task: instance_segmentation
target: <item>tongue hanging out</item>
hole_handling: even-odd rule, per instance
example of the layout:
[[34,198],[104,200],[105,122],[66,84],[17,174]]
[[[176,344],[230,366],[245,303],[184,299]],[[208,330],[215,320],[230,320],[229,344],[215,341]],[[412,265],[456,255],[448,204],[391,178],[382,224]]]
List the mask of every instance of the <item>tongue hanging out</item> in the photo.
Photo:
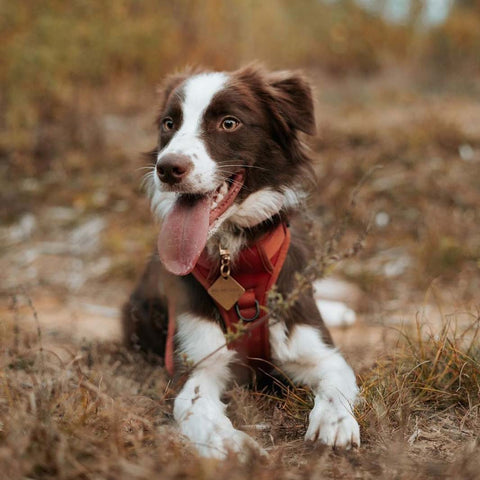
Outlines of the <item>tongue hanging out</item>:
[[186,195],[180,195],[162,223],[157,245],[160,258],[166,269],[176,275],[185,275],[191,272],[195,266],[206,244],[210,228],[217,219],[231,206],[243,184],[244,171],[241,171],[235,175],[227,185],[227,192],[219,199],[226,186],[222,185],[215,193],[200,196]]
[[160,258],[167,270],[176,275],[185,275],[193,269],[199,256],[207,241],[209,225],[209,214],[212,201],[211,197],[189,198],[185,196],[180,196],[163,222],[158,239],[157,245]]

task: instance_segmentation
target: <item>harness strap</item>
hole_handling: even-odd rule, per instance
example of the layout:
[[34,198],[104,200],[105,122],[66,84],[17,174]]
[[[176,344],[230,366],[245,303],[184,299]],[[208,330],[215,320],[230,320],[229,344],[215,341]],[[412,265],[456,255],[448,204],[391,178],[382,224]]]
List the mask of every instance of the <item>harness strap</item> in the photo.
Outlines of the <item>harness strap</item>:
[[[245,292],[231,309],[227,311],[222,306],[215,302],[223,321],[225,331],[235,333],[240,329],[245,332],[234,341],[228,344],[228,349],[235,349],[246,363],[254,368],[259,367],[259,359],[270,361],[270,348],[268,322],[261,319],[266,315],[266,308],[268,293],[277,280],[287,255],[290,243],[290,231],[285,223],[280,223],[276,228],[257,241],[254,245],[242,250],[231,269],[231,276],[241,285],[245,288]],[[205,249],[191,274],[207,291],[219,276],[219,261],[212,261]],[[165,366],[169,374],[173,376],[173,337],[175,329],[175,314],[169,300],[168,315],[169,319],[165,359]]]
[[173,376],[174,370],[174,345],[175,325],[176,321],[175,306],[175,302],[169,298],[167,301],[168,326],[166,342],[165,349],[165,357],[164,362],[165,368],[167,372],[170,376]]

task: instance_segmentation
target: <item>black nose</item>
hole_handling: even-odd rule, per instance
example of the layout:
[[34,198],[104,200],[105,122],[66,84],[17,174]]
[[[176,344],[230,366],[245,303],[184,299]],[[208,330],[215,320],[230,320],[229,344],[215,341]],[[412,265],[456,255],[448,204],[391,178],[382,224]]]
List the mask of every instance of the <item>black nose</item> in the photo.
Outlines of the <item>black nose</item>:
[[184,155],[171,153],[173,154],[167,154],[158,161],[156,167],[158,178],[163,182],[171,185],[180,183],[193,167],[193,163],[191,162],[190,158]]

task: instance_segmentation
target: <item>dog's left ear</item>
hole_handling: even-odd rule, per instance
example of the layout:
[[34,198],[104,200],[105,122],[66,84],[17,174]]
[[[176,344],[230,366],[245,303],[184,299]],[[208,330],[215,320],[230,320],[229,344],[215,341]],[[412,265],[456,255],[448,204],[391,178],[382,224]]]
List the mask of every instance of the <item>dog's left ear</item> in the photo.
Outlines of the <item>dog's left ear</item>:
[[311,86],[299,72],[280,71],[271,73],[268,79],[278,113],[282,120],[287,125],[289,130],[299,130],[309,135],[315,135],[316,131],[313,99]]

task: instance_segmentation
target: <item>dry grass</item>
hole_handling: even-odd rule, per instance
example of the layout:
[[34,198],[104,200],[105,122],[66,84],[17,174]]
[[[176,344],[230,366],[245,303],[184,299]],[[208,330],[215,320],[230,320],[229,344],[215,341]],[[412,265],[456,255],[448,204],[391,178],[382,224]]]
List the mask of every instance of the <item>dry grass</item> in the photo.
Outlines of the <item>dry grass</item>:
[[267,460],[253,454],[247,463],[242,463],[233,457],[224,463],[200,459],[175,431],[171,412],[172,402],[177,386],[169,384],[162,368],[145,362],[142,356],[127,351],[115,344],[67,344],[46,347],[39,331],[26,331],[10,320],[26,314],[13,308],[2,323],[1,349],[0,442],[0,462],[4,478],[65,479],[147,479],[154,475],[163,478],[258,478],[310,478],[324,474],[329,478],[390,478],[393,473],[398,479],[451,478],[477,478],[480,448],[477,437],[480,426],[480,358],[476,337],[479,326],[478,313],[472,313],[471,322],[459,331],[447,317],[440,331],[427,335],[421,330],[404,332],[394,353],[360,375],[363,401],[356,410],[362,425],[363,446],[359,451],[337,452],[303,443],[302,438],[312,400],[310,393],[302,388],[276,381],[276,386],[264,391],[249,391],[236,386],[228,392],[229,410],[235,424],[256,437],[270,451]]
[[360,414],[367,417],[373,413],[379,418],[386,420],[392,427],[410,430],[415,419],[450,412],[458,417],[460,429],[468,420],[478,421],[480,401],[480,353],[478,339],[480,320],[478,313],[471,312],[470,321],[461,331],[452,317],[445,317],[442,325],[435,328],[435,332],[424,333],[428,328],[421,322],[427,320],[418,318],[415,331],[403,334],[399,344],[392,355],[379,360],[376,366],[362,378],[364,404]]

